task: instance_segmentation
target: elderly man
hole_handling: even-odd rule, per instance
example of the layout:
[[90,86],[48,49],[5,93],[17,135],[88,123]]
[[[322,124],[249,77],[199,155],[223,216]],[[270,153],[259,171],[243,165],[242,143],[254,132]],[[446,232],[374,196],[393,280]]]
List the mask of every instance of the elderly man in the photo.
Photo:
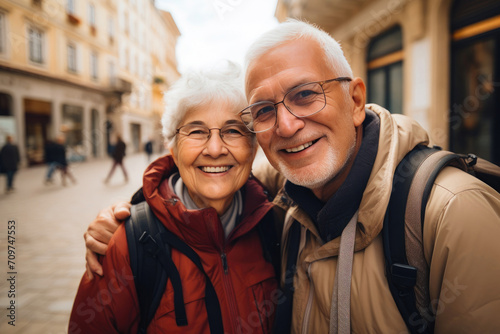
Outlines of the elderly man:
[[[272,166],[287,180],[283,184],[274,169],[262,167],[253,172],[271,189],[280,189],[273,203],[287,211],[283,229],[282,259],[284,296],[277,312],[277,332],[308,333],[408,333],[408,328],[396,305],[387,283],[381,232],[385,213],[391,193],[395,168],[405,155],[417,145],[429,143],[428,135],[417,123],[404,116],[392,116],[387,110],[375,105],[365,106],[365,86],[361,78],[353,78],[351,70],[337,42],[324,32],[303,22],[288,21],[265,34],[251,46],[247,54],[246,91],[249,106],[241,112],[241,118],[250,130],[256,133],[259,143]],[[497,239],[500,234],[500,195],[490,187],[458,169],[447,167],[436,178],[427,206],[423,234],[424,260],[429,267],[430,319],[436,333],[491,333],[500,329],[500,285],[496,282],[500,274],[500,246]],[[110,208],[93,221],[86,236],[88,246],[103,253],[110,231],[115,229]],[[119,219],[128,215],[128,210],[122,206],[116,208],[115,213]]]

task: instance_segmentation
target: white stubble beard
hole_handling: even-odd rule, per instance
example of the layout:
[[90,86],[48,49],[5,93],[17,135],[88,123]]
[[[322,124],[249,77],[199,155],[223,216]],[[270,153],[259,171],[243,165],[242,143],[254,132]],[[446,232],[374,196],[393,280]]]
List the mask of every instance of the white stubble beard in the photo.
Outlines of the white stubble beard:
[[331,145],[322,160],[325,162],[313,170],[305,172],[299,174],[295,172],[293,168],[288,166],[282,160],[278,161],[278,170],[284,175],[286,179],[295,184],[301,186],[311,189],[311,190],[320,188],[324,186],[339,174],[346,166],[351,159],[355,151],[356,143],[356,131],[353,136],[352,144],[347,151],[346,159],[342,165],[340,165],[340,158],[338,153]]

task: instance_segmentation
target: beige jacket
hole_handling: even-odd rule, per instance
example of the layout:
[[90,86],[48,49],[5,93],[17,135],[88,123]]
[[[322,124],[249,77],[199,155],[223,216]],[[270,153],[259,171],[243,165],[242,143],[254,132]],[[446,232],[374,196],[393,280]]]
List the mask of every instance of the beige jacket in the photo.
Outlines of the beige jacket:
[[[477,179],[453,167],[447,167],[438,176],[428,202],[424,225],[424,250],[426,260],[430,267],[430,277],[429,286],[431,303],[436,314],[435,333],[500,333],[500,195]],[[351,286],[351,329],[353,333],[409,333],[389,290],[386,278],[381,232],[385,211],[391,194],[393,173],[398,163],[416,144],[428,142],[428,135],[417,123],[404,116],[390,114],[387,110],[375,105],[367,106],[380,117],[380,136],[377,156],[359,208]],[[293,310],[292,333],[328,333],[332,292],[335,276],[340,237],[323,245],[316,227],[305,213],[295,205],[286,200],[286,194],[281,190],[275,200],[276,204],[287,211],[283,233],[283,250],[287,250],[287,237],[290,226],[294,219],[302,225],[299,255],[294,283],[295,288]],[[269,186],[276,185],[278,178],[270,169],[263,169],[255,174]],[[282,257],[286,262],[286,253]]]

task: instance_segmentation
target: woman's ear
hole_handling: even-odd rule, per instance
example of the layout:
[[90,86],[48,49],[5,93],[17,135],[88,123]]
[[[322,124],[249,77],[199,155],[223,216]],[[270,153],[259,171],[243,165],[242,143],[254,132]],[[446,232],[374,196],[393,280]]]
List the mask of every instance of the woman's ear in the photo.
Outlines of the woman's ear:
[[365,118],[366,89],[366,87],[362,79],[357,77],[351,81],[350,88],[350,95],[352,99],[353,103],[353,120],[356,127],[362,124]]
[[177,165],[177,157],[175,153],[175,151],[173,147],[168,147],[170,154],[173,158],[175,164]]

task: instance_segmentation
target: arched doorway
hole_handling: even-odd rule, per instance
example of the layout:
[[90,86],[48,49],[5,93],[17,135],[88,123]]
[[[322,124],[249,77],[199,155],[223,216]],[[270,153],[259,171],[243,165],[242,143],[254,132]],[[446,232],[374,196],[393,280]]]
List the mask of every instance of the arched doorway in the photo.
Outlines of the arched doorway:
[[451,93],[450,116],[450,149],[460,153],[473,153],[500,165],[500,111],[499,107],[500,99],[500,5],[499,1],[485,0],[469,1],[459,0],[453,3],[451,10],[450,28],[452,37],[451,50]]

